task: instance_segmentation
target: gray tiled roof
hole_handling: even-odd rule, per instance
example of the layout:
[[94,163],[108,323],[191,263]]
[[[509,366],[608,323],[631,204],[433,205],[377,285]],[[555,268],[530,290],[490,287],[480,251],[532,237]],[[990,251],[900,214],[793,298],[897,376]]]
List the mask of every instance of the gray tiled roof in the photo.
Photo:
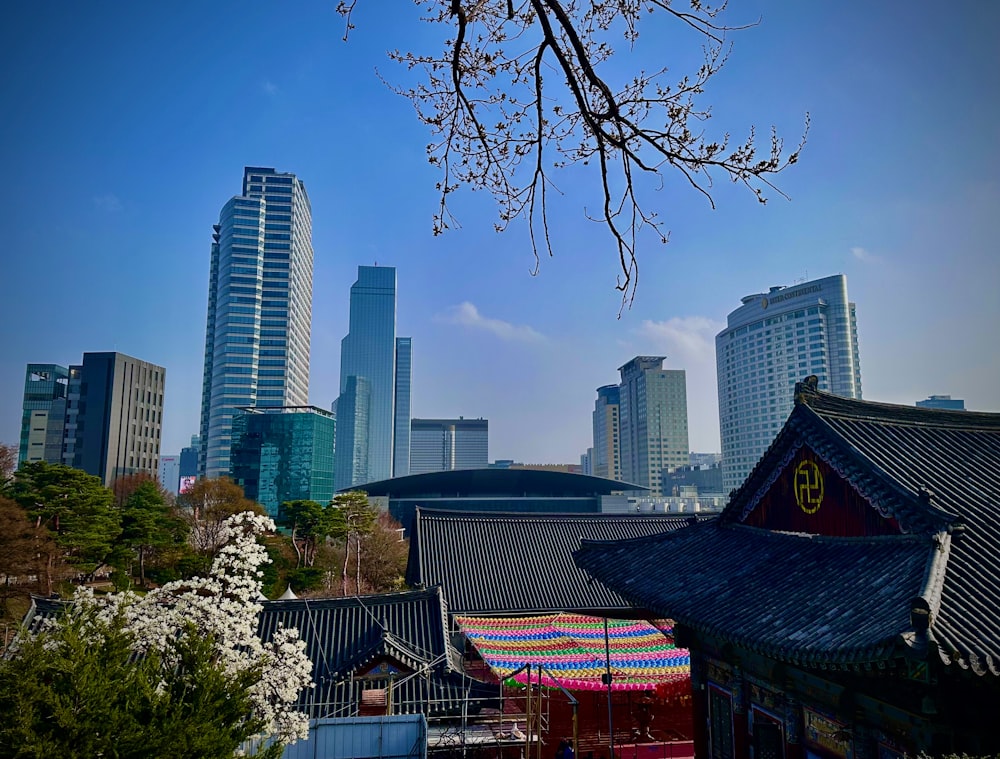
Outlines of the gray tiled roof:
[[573,564],[572,552],[579,547],[581,539],[615,540],[657,534],[687,526],[694,518],[674,515],[598,514],[519,514],[465,513],[419,509],[411,538],[407,580],[410,585],[441,586],[451,613],[487,615],[540,613],[558,611],[627,611],[630,605],[619,595],[589,581],[584,573]]
[[[794,410],[776,440],[730,502],[717,524],[674,535],[617,546],[588,543],[577,555],[577,563],[633,601],[701,630],[709,630],[781,659],[818,664],[882,661],[905,650],[918,655],[928,642],[945,663],[1000,676],[1000,415],[925,409],[843,399],[800,385]],[[805,444],[843,476],[880,511],[896,519],[906,535],[880,538],[827,538],[766,532],[739,524],[767,488],[771,475],[793,445]],[[910,607],[918,596],[930,611],[930,632],[924,636],[910,624]],[[635,571],[635,567],[656,567],[656,572]]]
[[587,543],[576,555],[579,566],[628,598],[632,605],[674,618],[675,622],[718,636],[770,657],[804,665],[872,663],[903,652],[903,633],[909,632],[910,600],[922,592],[934,540],[926,536],[906,536],[902,538],[837,538],[775,533],[752,527],[714,522],[661,536],[614,544]]
[[468,691],[472,711],[498,697],[496,688],[463,675],[460,670],[460,656],[448,642],[445,606],[438,588],[424,590],[350,598],[301,599],[263,602],[260,626],[261,637],[267,641],[279,625],[298,628],[300,636],[307,644],[306,652],[313,662],[316,688],[303,694],[300,705],[314,718],[350,716],[359,703],[363,683],[350,675],[385,655],[415,671],[425,667],[429,675],[399,679],[393,690],[394,713],[422,712],[428,716],[460,713]]
[[[258,629],[263,640],[270,640],[278,626],[297,628],[313,665],[314,689],[304,690],[298,706],[312,718],[353,716],[357,710],[366,681],[355,679],[351,675],[384,656],[401,663],[407,670],[424,673],[415,677],[400,676],[393,688],[394,713],[423,713],[429,717],[460,714],[467,696],[469,713],[475,713],[482,706],[495,705],[499,697],[497,688],[464,675],[460,669],[461,657],[448,642],[446,609],[438,587],[426,590],[349,598],[331,598],[264,601]],[[25,622],[34,630],[42,618],[56,615],[66,602],[35,598]]]

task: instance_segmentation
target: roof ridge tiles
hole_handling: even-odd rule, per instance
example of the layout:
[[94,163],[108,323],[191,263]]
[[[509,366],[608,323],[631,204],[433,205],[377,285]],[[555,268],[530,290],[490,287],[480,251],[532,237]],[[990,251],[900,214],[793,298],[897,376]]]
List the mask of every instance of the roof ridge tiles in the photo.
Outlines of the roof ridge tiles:
[[832,416],[876,422],[882,421],[897,424],[965,429],[995,430],[1000,434],[1000,414],[988,412],[961,410],[927,408],[876,401],[849,398],[805,387],[803,383],[797,383],[795,396],[797,405],[806,405],[821,416]]

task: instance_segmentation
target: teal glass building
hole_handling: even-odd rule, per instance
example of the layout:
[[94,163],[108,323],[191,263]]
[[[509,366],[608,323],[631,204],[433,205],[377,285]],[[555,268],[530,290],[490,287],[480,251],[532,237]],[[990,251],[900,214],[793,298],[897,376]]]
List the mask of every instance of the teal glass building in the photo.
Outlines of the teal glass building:
[[53,364],[28,364],[26,369],[23,402],[22,426],[20,435],[18,463],[45,461],[49,463],[63,463],[63,448],[69,377],[69,370],[65,367]]
[[199,475],[213,477],[229,474],[233,416],[237,408],[297,406],[307,405],[311,327],[313,259],[311,235],[311,208],[304,184],[294,174],[280,173],[271,168],[247,167],[244,173],[242,194],[227,201],[214,228],[211,256],[200,433]]
[[341,343],[340,395],[337,401],[336,486],[338,490],[407,474],[409,450],[411,338],[396,338],[396,271],[394,267],[359,266],[357,280],[350,289],[349,331]]
[[325,505],[333,498],[335,420],[332,413],[312,406],[294,407],[251,407],[237,410],[232,423],[231,478],[242,487],[247,497],[260,503],[272,517],[278,517],[281,503],[297,500],[313,500]]

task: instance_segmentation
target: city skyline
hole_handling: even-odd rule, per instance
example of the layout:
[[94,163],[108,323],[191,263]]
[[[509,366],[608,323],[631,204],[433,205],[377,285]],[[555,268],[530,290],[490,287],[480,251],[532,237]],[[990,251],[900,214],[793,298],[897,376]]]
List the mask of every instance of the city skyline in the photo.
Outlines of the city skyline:
[[[350,42],[342,43],[341,19],[325,4],[305,3],[294,13],[222,3],[205,8],[69,7],[54,15],[26,4],[9,12],[0,53],[11,76],[0,84],[0,100],[9,116],[0,127],[0,154],[18,182],[5,186],[0,221],[8,232],[0,304],[10,329],[0,376],[0,440],[16,444],[24,366],[32,362],[72,363],[86,350],[116,349],[167,368],[162,452],[175,454],[199,428],[207,280],[207,234],[243,165],[273,166],[305,178],[314,209],[315,297],[309,403],[326,409],[338,394],[339,340],[347,332],[347,290],[358,264],[394,265],[399,272],[399,317],[420,348],[413,361],[412,414],[418,417],[482,416],[491,419],[491,456],[530,462],[573,462],[590,446],[593,393],[632,355],[659,354],[687,372],[691,449],[720,451],[713,340],[738,297],[834,273],[847,273],[857,307],[866,399],[906,404],[946,392],[975,410],[1000,410],[1000,359],[992,349],[992,325],[1000,322],[994,210],[1000,200],[1000,149],[990,137],[1000,109],[993,94],[1000,88],[989,32],[1000,20],[1000,8],[979,4],[944,18],[929,4],[891,3],[840,8],[750,2],[729,12],[733,22],[762,18],[760,26],[735,36],[731,61],[705,94],[716,115],[706,128],[741,135],[753,124],[795,137],[808,110],[813,126],[801,161],[777,180],[792,202],[773,196],[764,209],[720,181],[715,188],[717,211],[678,180],[662,190],[661,214],[672,233],[670,245],[641,248],[638,299],[618,320],[619,295],[613,287],[616,264],[597,228],[582,220],[574,175],[561,182],[560,208],[554,209],[555,257],[543,259],[538,277],[522,227],[500,236],[491,232],[496,210],[487,198],[458,190],[452,203],[462,227],[432,236],[436,176],[421,150],[430,137],[414,120],[411,105],[384,86],[372,69],[396,83],[406,75],[384,60],[385,49],[430,44],[413,8],[383,22],[360,8]],[[243,42],[273,34],[296,40],[294,51],[279,46],[246,57]],[[657,65],[649,44],[639,44],[630,63]],[[945,91],[954,97],[950,107],[931,94]],[[41,287],[51,308],[34,307]]]

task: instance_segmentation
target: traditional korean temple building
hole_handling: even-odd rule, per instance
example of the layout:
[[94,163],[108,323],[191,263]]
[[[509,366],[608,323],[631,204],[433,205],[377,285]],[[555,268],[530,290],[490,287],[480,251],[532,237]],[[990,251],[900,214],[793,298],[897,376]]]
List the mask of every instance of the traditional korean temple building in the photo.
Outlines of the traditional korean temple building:
[[1000,415],[907,407],[845,399],[817,391],[814,377],[796,387],[796,405],[778,436],[718,519],[664,534],[618,542],[584,541],[574,560],[582,569],[651,617],[672,617],[678,644],[690,649],[698,757],[838,757],[860,759],[957,752],[981,755],[1000,753],[1000,487]]
[[497,706],[498,690],[463,673],[460,652],[453,647],[446,627],[447,609],[438,587],[424,590],[355,597],[282,600],[264,602],[259,624],[260,637],[267,641],[279,627],[297,627],[314,667],[313,679],[317,686],[303,693],[299,707],[313,718],[323,718],[383,714],[424,714],[428,719],[477,713],[484,707]]
[[590,580],[573,562],[573,554],[582,539],[621,540],[681,529],[696,521],[714,517],[657,514],[475,513],[416,508],[411,534],[406,581],[412,587],[441,587],[450,614],[497,616],[544,614],[558,612],[594,613],[606,616],[635,614],[625,598]]
[[[456,639],[467,639],[465,667],[478,677],[523,685],[529,674],[519,668],[529,663],[532,682],[542,682],[547,693],[548,729],[542,735],[547,755],[579,725],[576,756],[608,757],[612,741],[616,756],[688,757],[692,755],[690,688],[686,652],[675,647],[669,620],[644,625],[625,619],[637,613],[624,597],[589,579],[572,561],[581,539],[618,540],[679,530],[713,517],[657,514],[473,513],[418,508],[415,512],[406,582],[414,586],[441,587]],[[576,720],[555,685],[571,690],[579,702]],[[507,696],[525,702],[523,687],[506,687]],[[609,664],[614,676],[611,693],[601,678]],[[522,720],[519,727],[530,734],[534,730]],[[610,618],[607,643],[603,621]]]

